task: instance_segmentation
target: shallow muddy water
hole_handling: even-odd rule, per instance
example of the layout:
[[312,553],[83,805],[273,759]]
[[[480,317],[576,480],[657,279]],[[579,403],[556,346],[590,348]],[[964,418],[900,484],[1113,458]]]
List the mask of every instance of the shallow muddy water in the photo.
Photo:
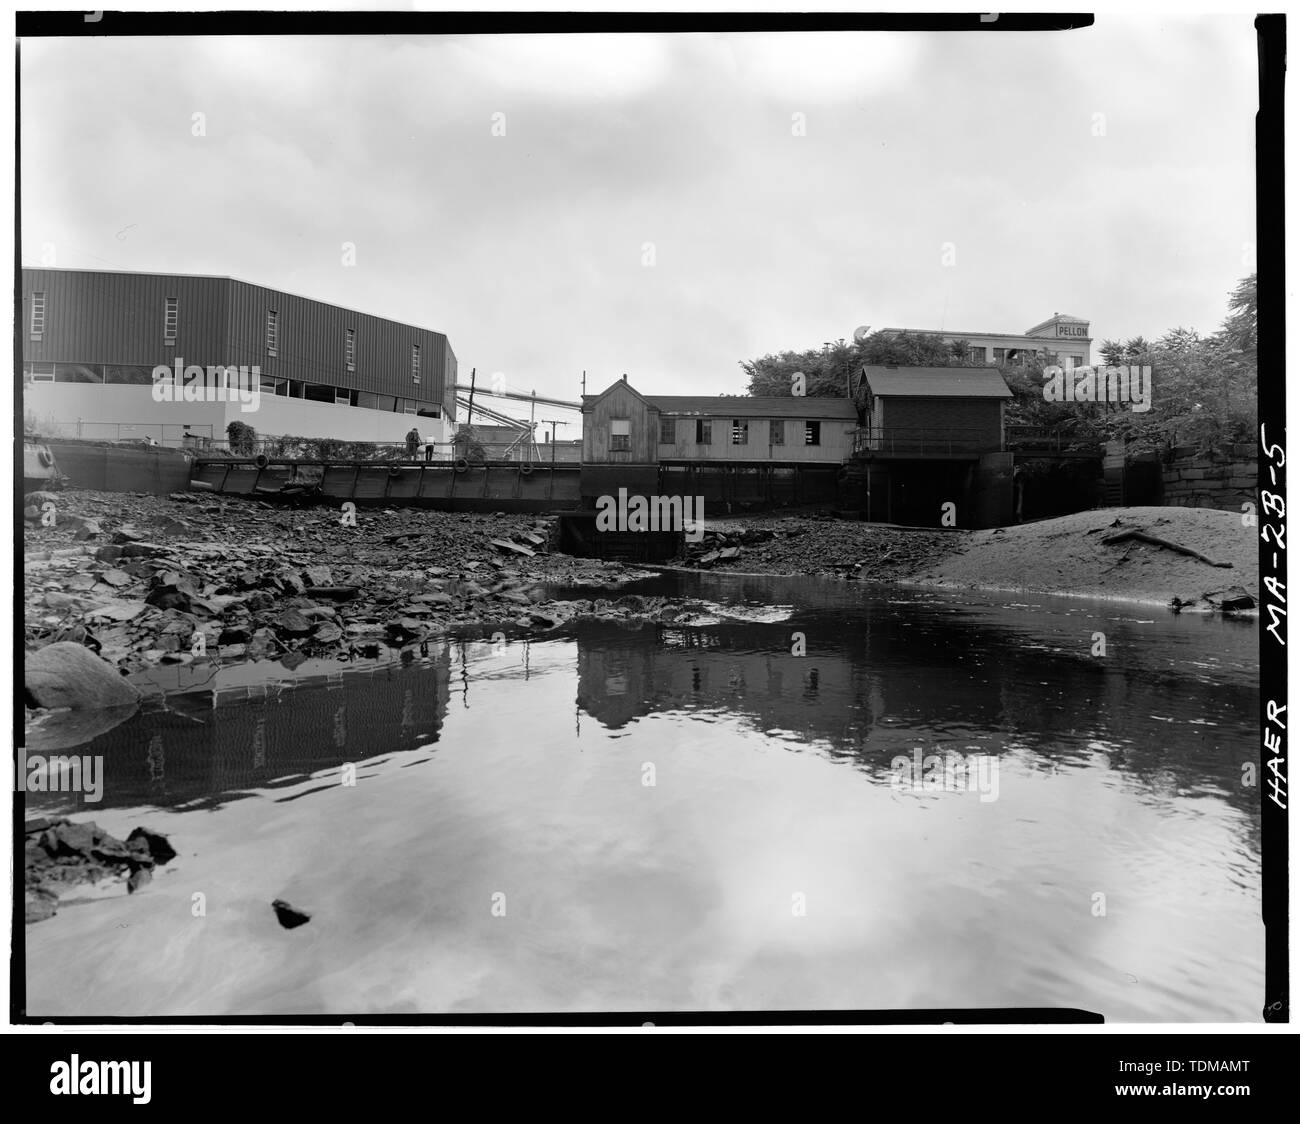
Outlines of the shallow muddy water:
[[[1082,600],[979,595],[785,579],[676,574],[618,590],[707,598],[716,610],[688,625],[588,625],[542,641],[430,643],[427,655],[362,669],[310,662],[294,669],[236,668],[146,709],[79,752],[105,757],[103,800],[28,792],[28,812],[73,812],[123,836],[138,823],[168,833],[180,855],[138,895],[103,886],[70,893],[54,918],[26,928],[30,1015],[188,1015],[1025,1007],[1074,1007],[1117,1020],[1255,1021],[1261,1016],[1263,933],[1260,917],[1258,789],[1242,787],[1242,763],[1258,760],[1257,624]],[[269,903],[278,897],[311,914],[308,925],[282,930]]]

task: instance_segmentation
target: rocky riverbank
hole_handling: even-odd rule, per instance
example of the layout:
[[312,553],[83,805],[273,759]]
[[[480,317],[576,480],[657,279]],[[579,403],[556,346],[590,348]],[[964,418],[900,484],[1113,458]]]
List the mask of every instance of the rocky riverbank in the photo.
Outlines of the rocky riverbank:
[[27,820],[24,826],[25,842],[24,869],[25,921],[29,923],[47,919],[57,911],[61,894],[74,885],[107,882],[115,886],[124,885],[126,893],[134,893],[149,882],[156,867],[170,862],[177,854],[165,836],[137,826],[124,841],[110,835],[93,822],[74,823],[63,817],[51,818],[40,817]]
[[625,566],[555,554],[549,548],[553,519],[389,509],[343,513],[328,507],[289,508],[265,502],[188,493],[165,497],[67,491],[30,496],[25,529],[25,626],[29,651],[61,640],[84,644],[126,675],[159,664],[188,664],[198,660],[345,654],[410,643],[469,628],[550,630],[572,613],[573,603],[549,601],[542,584],[611,586],[640,576]]
[[[84,645],[125,675],[157,665],[272,657],[291,667],[310,656],[362,657],[446,634],[546,632],[576,618],[675,620],[702,606],[637,596],[552,600],[550,587],[591,585],[606,590],[647,575],[645,570],[557,553],[555,518],[403,509],[361,509],[351,514],[326,506],[295,507],[197,492],[164,497],[71,491],[30,494],[24,527],[26,643],[29,651],[63,641]],[[915,581],[955,587],[1080,593],[1188,606],[1246,608],[1257,583],[1256,538],[1232,512],[1177,508],[1132,508],[1086,512],[1032,524],[988,531],[905,529],[804,514],[710,520],[701,542],[689,544],[676,565],[726,572],[819,576],[866,581]],[[46,707],[77,703],[44,701]]]

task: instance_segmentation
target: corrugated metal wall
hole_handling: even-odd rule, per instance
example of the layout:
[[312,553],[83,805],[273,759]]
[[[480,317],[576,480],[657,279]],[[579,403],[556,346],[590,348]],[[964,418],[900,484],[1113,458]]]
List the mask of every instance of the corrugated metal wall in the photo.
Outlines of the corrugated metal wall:
[[[22,320],[20,324],[24,361],[135,365],[172,365],[177,357],[199,364],[224,364],[228,281],[217,278],[45,269],[22,269]],[[41,341],[30,339],[32,292],[45,292],[45,328]],[[176,343],[164,342],[165,300],[170,296],[179,299]]]
[[[172,365],[178,357],[197,365],[258,365],[265,376],[328,384],[372,393],[441,404],[448,417],[454,417],[454,385],[458,363],[444,334],[227,278],[48,269],[22,269],[21,333],[24,361],[132,365]],[[45,293],[45,328],[39,341],[30,339],[32,293]],[[164,341],[165,302],[170,296],[178,299],[178,324],[175,344]],[[266,346],[267,311],[278,312],[278,355],[269,357]],[[346,370],[345,339],[347,328],[355,329],[355,371]],[[420,384],[412,379],[412,344],[420,346]]]
[[[236,280],[230,284],[229,342],[233,357],[228,362],[260,366],[264,376],[299,380],[445,404],[448,341],[445,335]],[[267,311],[278,312],[278,356],[266,354]],[[356,371],[346,371],[345,340],[347,328],[356,330]],[[417,385],[412,379],[412,345],[419,345],[421,382]]]

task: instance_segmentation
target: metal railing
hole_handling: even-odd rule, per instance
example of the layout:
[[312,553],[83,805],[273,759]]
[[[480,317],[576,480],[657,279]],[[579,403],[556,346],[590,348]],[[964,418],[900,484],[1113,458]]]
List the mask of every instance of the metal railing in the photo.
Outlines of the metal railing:
[[263,455],[280,464],[298,462],[364,462],[413,464],[430,463],[452,464],[463,458],[470,464],[505,465],[526,463],[540,466],[580,463],[582,446],[560,442],[523,445],[507,442],[421,442],[412,451],[405,442],[364,442],[333,439],[309,439],[290,441],[268,436],[258,436],[250,449],[231,450],[227,441],[213,441],[210,447],[215,452],[228,454],[236,459]]
[[1100,452],[1100,442],[1096,436],[1086,432],[1080,433],[1072,427],[1015,424],[1006,426],[1006,444],[1009,451],[1041,451],[1059,453],[1065,451]]
[[951,454],[974,454],[1000,451],[999,438],[990,435],[988,427],[885,427],[859,427],[853,431],[853,454],[859,455],[876,453],[926,455]]
[[108,441],[127,444],[132,443],[151,444],[180,449],[205,450],[214,446],[212,425],[186,425],[174,423],[121,423],[78,420],[71,421],[46,421],[40,428],[44,436],[56,440],[61,437],[95,441]]

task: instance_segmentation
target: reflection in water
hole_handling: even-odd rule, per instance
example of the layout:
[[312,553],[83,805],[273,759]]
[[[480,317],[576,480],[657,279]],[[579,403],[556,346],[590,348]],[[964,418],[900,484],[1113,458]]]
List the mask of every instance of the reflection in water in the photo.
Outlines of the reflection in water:
[[[1257,789],[1241,786],[1241,763],[1257,758],[1256,626],[1049,597],[1014,607],[969,596],[783,580],[683,576],[657,579],[635,592],[680,592],[728,603],[734,615],[706,627],[589,625],[543,643],[431,645],[426,657],[342,675],[303,665],[299,679],[256,690],[235,671],[202,696],[175,695],[89,743],[106,758],[104,801],[76,808],[123,832],[144,818],[179,841],[183,859],[144,894],[66,910],[27,931],[32,1013],[245,1013],[1055,1006],[1094,1010],[1113,1020],[1256,1020],[1262,987]],[[919,750],[997,757],[997,800],[969,792],[902,792],[890,786],[892,758]],[[314,918],[290,944],[265,907],[274,896],[304,904]],[[175,917],[199,885],[219,903],[205,924],[176,939]],[[796,605],[787,621],[744,620],[747,605]],[[29,809],[67,810],[68,795],[28,793]],[[338,769],[356,763],[358,786],[340,787]],[[143,952],[165,945],[177,958],[156,963]],[[1105,632],[1106,656],[1092,656],[1096,632]]]
[[79,793],[29,793],[28,806],[46,812],[98,812],[112,807],[150,805],[162,808],[215,808],[228,801],[245,797],[250,790],[283,788],[306,776],[419,743],[436,741],[448,709],[452,644],[430,645],[428,658],[349,672],[306,677],[303,683],[283,682],[271,691],[230,689],[171,697],[166,704],[148,704],[136,718],[91,741],[81,752],[105,756],[105,789],[99,803],[86,802]]
[[[842,607],[813,609],[778,625],[724,622],[705,630],[646,625],[639,633],[609,625],[578,636],[579,706],[612,730],[654,713],[726,712],[760,732],[850,760],[869,774],[887,777],[892,757],[919,747],[931,752],[977,747],[983,753],[1017,752],[1032,767],[1050,770],[1102,760],[1143,784],[1152,795],[1212,791],[1248,813],[1257,808],[1257,791],[1241,786],[1241,762],[1253,759],[1254,722],[1258,709],[1254,628],[1220,622],[1207,634],[1205,619],[1125,617],[1132,610],[1054,605],[1055,617],[1030,609],[960,608],[947,598],[931,604],[867,602],[848,615]],[[1107,631],[1107,657],[1092,657],[1093,635],[1099,628]],[[790,654],[802,634],[806,655]]]

